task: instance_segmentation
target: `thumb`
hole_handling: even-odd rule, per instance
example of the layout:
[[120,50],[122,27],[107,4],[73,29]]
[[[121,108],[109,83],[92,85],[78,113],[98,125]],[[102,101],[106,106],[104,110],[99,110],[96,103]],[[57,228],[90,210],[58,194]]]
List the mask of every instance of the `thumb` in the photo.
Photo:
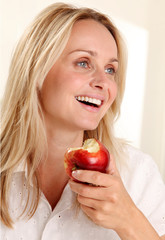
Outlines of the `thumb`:
[[119,174],[116,164],[114,157],[111,153],[110,156],[110,161],[109,166],[107,172],[108,174],[116,176],[119,176]]

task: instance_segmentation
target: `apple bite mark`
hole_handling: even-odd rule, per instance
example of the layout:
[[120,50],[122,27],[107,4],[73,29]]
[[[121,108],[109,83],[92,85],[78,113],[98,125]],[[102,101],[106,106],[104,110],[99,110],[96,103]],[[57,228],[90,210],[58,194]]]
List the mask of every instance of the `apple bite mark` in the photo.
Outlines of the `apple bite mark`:
[[66,172],[71,179],[75,180],[72,175],[72,171],[74,171],[80,169],[90,170],[97,171],[104,173],[106,173],[108,168],[110,159],[110,155],[108,151],[104,145],[96,139],[92,138],[93,139],[87,139],[84,143],[82,147],[76,148],[69,148],[65,154],[64,159],[64,165]]

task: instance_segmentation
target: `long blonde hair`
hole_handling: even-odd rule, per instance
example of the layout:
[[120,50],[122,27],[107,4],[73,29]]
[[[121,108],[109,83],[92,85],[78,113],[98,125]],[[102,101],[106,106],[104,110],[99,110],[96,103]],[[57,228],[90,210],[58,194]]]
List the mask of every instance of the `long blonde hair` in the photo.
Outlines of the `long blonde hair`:
[[[101,23],[108,29],[113,36],[116,42],[118,50],[119,68],[116,77],[116,81],[118,85],[118,94],[116,99],[111,107],[99,124],[98,128],[93,131],[86,131],[83,139],[94,137],[100,140],[106,145],[109,150],[117,159],[121,159],[123,145],[121,141],[115,138],[113,131],[113,125],[120,112],[120,107],[123,96],[125,84],[125,54],[123,50],[123,41],[117,29],[108,17],[94,10],[87,8],[77,8],[71,5],[60,3],[55,3],[44,10],[35,18],[33,22],[26,30],[17,46],[11,63],[7,85],[3,100],[2,107],[1,152],[1,220],[6,226],[11,227],[13,222],[8,210],[8,199],[11,180],[12,175],[16,168],[23,162],[27,169],[27,183],[30,195],[30,182],[32,181],[36,187],[33,193],[33,200],[30,206],[30,217],[32,217],[37,208],[40,194],[38,180],[36,170],[44,154],[44,150],[47,146],[46,134],[42,118],[42,111],[38,95],[38,92],[42,85],[47,74],[64,49],[68,40],[73,26],[76,21],[83,19],[92,19]],[[29,204],[27,203],[24,212]]]

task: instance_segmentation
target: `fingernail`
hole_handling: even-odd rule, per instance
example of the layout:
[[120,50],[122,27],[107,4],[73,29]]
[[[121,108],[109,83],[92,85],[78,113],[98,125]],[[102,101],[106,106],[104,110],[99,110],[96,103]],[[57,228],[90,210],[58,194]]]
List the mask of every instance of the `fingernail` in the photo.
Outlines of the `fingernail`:
[[78,170],[74,171],[72,171],[72,175],[75,179],[76,178],[78,174]]

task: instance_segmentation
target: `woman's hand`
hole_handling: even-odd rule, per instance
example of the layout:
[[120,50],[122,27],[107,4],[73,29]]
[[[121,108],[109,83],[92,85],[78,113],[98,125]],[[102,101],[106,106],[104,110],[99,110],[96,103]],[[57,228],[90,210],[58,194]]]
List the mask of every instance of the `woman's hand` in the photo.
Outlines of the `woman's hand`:
[[[91,220],[98,225],[107,228],[115,230],[122,239],[132,240],[137,239],[141,240],[145,239],[146,240],[151,239],[150,236],[152,236],[152,240],[160,239],[155,231],[141,212],[137,208],[129,195],[126,190],[122,182],[120,175],[112,157],[110,164],[109,172],[106,174],[94,171],[84,170],[78,170],[73,173],[73,177],[82,182],[86,183],[90,183],[90,185],[75,182],[70,179],[70,186],[73,191],[78,194],[77,199],[82,209]],[[148,227],[148,230],[145,236],[146,227]]]
[[70,180],[70,186],[72,190],[78,194],[77,199],[80,204],[82,209],[88,216],[90,218],[97,224],[101,226],[106,228],[110,228],[116,230],[122,226],[131,221],[132,215],[134,212],[135,206],[132,200],[125,189],[113,159],[111,161],[110,168],[108,174],[106,174],[94,171],[84,170],[80,170],[73,172],[73,177],[82,182],[87,182],[94,185],[87,185],[82,183],[78,183]]

